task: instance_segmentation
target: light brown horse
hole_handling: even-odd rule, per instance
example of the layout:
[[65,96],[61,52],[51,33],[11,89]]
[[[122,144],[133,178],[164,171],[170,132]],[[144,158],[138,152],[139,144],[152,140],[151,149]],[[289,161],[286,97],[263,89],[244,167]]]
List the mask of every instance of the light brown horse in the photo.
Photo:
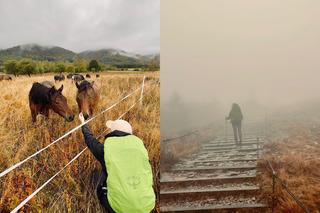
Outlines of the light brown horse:
[[67,99],[62,95],[63,84],[57,91],[51,82],[46,81],[38,84],[38,82],[33,83],[32,87],[29,93],[29,106],[31,111],[32,121],[36,123],[36,115],[41,114],[48,118],[50,109],[66,119],[69,122],[73,121],[74,115],[67,103]]
[[0,75],[0,81],[5,80],[12,80],[11,76],[7,75]]
[[100,92],[97,84],[93,80],[91,83],[88,81],[84,80],[79,85],[76,81],[76,86],[78,90],[77,92],[76,99],[79,109],[79,113],[82,112],[84,116],[85,120],[86,119],[90,116],[92,116],[95,109],[96,108],[99,101],[100,96]]

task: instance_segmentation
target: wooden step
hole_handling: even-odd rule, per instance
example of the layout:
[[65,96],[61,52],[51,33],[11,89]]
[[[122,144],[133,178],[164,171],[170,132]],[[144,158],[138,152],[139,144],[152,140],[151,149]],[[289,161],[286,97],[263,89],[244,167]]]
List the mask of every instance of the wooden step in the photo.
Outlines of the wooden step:
[[240,149],[242,148],[236,149],[223,149],[207,148],[202,148],[201,150],[205,151],[209,151],[213,153],[229,152],[231,151],[246,152],[252,152],[262,150],[262,148],[248,148]]
[[225,188],[217,189],[217,188],[213,186],[209,187],[205,188],[207,189],[178,189],[166,190],[162,190],[160,193],[160,195],[177,195],[181,196],[183,194],[189,196],[191,195],[189,194],[211,194],[228,193],[228,194],[245,192],[248,193],[252,192],[256,192],[261,188],[254,186],[247,186],[240,188]]
[[236,211],[237,212],[241,212],[260,213],[267,212],[268,207],[266,204],[260,203],[257,203],[253,204],[249,204],[219,205],[211,205],[190,207],[186,206],[172,206],[174,207],[166,206],[161,206],[160,208],[160,212],[216,212],[224,210],[233,210],[232,212]]
[[211,183],[215,182],[221,184],[219,183],[234,182],[243,182],[257,178],[256,177],[256,175],[240,175],[236,176],[225,176],[206,178],[208,177],[199,178],[195,178],[177,179],[160,179],[161,186],[163,184],[173,184],[171,185],[184,183],[189,184],[196,183],[207,182],[211,182]]
[[238,166],[222,167],[203,167],[195,168],[197,167],[191,168],[175,168],[171,170],[173,171],[206,171],[223,170],[227,170],[240,171],[245,170],[256,169],[256,168],[255,164],[254,166],[249,165],[251,166]]
[[[218,143],[213,143],[207,142],[209,143],[204,143],[203,142],[202,147],[218,147],[216,148],[222,147],[220,148],[225,147],[235,147],[238,145],[235,143],[222,143],[224,142]],[[258,142],[255,142],[241,143],[241,146],[247,146],[262,145],[265,143],[262,141]]]
[[244,161],[242,162],[251,161],[256,161],[259,159],[257,158],[238,158],[236,159],[231,159],[215,160],[208,160],[198,161],[200,160],[195,161],[191,161],[189,162],[198,163],[209,163],[213,162],[211,163],[218,162],[239,162]]

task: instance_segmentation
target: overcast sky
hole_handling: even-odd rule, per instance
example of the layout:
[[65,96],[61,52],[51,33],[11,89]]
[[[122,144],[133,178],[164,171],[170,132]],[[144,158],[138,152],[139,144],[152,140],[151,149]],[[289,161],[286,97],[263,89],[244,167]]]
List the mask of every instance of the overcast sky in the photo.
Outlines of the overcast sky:
[[202,0],[198,1],[188,0],[162,0],[161,5],[161,100],[169,99],[176,90],[185,100],[205,101],[216,100],[229,107],[233,102],[243,103],[256,101],[271,107],[315,99],[320,100],[320,1],[308,0],[270,0],[266,1],[246,0]]
[[45,45],[57,45],[77,52],[90,49],[113,48],[119,48],[130,52],[145,53],[152,53],[160,51],[160,0],[86,0],[0,0],[0,48],[7,48],[16,45],[30,43],[37,43]]

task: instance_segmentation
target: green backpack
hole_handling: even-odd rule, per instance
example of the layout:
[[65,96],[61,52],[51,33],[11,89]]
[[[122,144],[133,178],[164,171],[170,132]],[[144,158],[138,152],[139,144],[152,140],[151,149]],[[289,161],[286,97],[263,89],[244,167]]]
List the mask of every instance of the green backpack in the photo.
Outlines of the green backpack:
[[111,137],[106,139],[104,145],[104,157],[108,174],[107,185],[108,192],[107,193],[108,200],[112,209],[118,213],[148,213],[155,207],[155,196],[152,185],[153,185],[153,179],[152,170],[149,162],[148,153],[142,141],[138,137],[131,135],[120,137]]

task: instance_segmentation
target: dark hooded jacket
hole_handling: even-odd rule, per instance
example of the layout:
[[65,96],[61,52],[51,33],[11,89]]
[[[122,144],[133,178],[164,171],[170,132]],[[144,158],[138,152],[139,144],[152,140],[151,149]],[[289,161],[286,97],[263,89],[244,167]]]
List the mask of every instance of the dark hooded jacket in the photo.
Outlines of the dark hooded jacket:
[[[106,173],[106,167],[104,157],[104,145],[101,143],[94,137],[89,128],[88,125],[84,125],[83,127],[82,125],[82,130],[85,140],[85,142],[89,149],[95,157],[100,163],[104,172]],[[129,135],[131,134],[120,131],[114,130],[116,131],[111,132],[105,136],[105,139],[109,137],[120,137]],[[105,179],[104,182],[106,181]]]
[[[106,192],[107,188],[106,186],[106,182],[108,174],[107,173],[106,166],[104,158],[104,144],[101,143],[94,137],[89,128],[88,125],[84,125],[83,127],[82,125],[82,130],[85,140],[86,145],[95,157],[100,163],[102,167],[102,172],[100,177],[98,181],[97,191],[97,195],[100,201],[100,202],[104,207],[106,211],[110,213],[114,213],[114,211],[111,207],[108,201]],[[129,135],[131,134],[120,131],[116,131],[118,130],[111,132],[105,136],[105,139],[109,137],[120,137]]]
[[227,120],[231,120],[231,123],[237,123],[242,121],[243,117],[240,107],[238,104],[234,104],[233,103],[232,108],[230,112],[228,118],[227,116]]

